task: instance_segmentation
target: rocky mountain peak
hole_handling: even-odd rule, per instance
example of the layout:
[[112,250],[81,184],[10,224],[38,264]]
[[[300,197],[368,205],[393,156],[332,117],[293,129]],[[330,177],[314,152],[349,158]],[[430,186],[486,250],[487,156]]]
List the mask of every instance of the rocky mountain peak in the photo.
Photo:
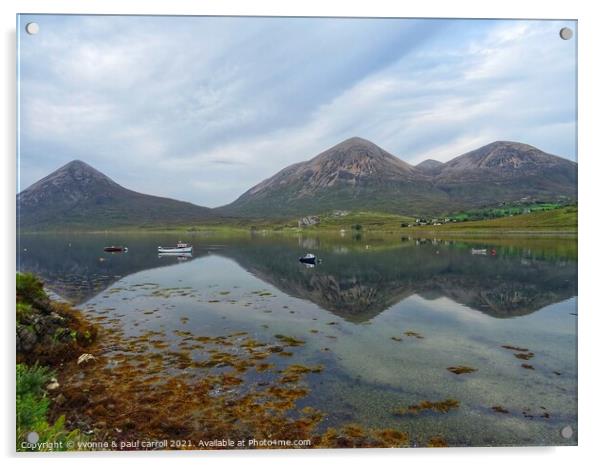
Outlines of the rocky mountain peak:
[[480,148],[457,157],[446,164],[446,168],[460,170],[483,169],[506,170],[527,169],[536,167],[540,169],[544,166],[554,165],[560,163],[571,163],[570,161],[544,152],[530,145],[511,141],[496,141]]
[[99,192],[108,192],[115,189],[123,189],[108,177],[84,162],[79,160],[74,160],[56,170],[49,175],[35,183],[19,194],[19,201],[22,205],[33,204],[40,202],[49,197],[55,198],[59,198],[73,202],[92,196]]

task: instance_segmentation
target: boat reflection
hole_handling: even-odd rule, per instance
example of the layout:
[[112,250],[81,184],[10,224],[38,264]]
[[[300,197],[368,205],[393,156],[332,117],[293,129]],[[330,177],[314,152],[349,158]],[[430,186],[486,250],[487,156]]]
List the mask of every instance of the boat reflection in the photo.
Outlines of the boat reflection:
[[158,258],[172,257],[176,257],[178,261],[186,261],[192,258],[193,257],[192,253],[172,252],[164,252],[162,253],[158,253]]

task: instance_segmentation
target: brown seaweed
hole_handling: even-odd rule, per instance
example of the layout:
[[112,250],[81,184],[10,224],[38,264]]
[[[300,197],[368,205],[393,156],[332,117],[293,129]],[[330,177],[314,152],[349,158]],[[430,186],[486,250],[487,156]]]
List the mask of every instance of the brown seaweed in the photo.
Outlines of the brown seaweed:
[[433,401],[425,400],[421,401],[417,404],[402,408],[396,411],[396,414],[402,415],[409,414],[415,415],[425,411],[429,411],[437,413],[447,413],[454,409],[458,409],[460,405],[460,401],[453,399],[447,399],[440,401]]
[[494,406],[490,408],[497,413],[501,413],[506,414],[510,412],[502,406]]
[[434,436],[430,438],[427,444],[427,447],[432,448],[441,448],[448,447],[448,443],[447,442],[443,437],[438,435],[439,436]]
[[529,352],[529,349],[527,348],[523,348],[515,346],[509,345],[502,345],[501,347],[512,351],[521,352]]
[[472,373],[477,371],[478,369],[473,368],[466,366],[461,365],[459,366],[452,366],[447,368],[448,371],[458,375]]

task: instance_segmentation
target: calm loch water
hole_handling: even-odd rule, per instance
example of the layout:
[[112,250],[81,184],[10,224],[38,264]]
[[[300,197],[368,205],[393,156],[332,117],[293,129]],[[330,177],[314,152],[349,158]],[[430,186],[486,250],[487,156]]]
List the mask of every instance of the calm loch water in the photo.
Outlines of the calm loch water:
[[[127,335],[137,335],[153,329],[169,335],[184,330],[199,335],[217,335],[245,331],[258,340],[269,341],[280,334],[305,341],[289,362],[324,365],[324,370],[307,378],[312,392],[302,403],[326,412],[324,427],[353,422],[372,427],[389,427],[408,431],[418,443],[439,434],[452,446],[576,444],[577,423],[577,265],[575,240],[437,241],[395,237],[304,237],[252,236],[236,239],[217,236],[124,235],[22,235],[20,243],[20,269],[40,275],[48,288],[95,316],[100,312],[117,322]],[[447,413],[430,412],[401,416],[394,411],[426,400],[437,401],[457,399],[460,407]],[[174,244],[179,238],[195,245],[192,257],[158,257],[156,246]],[[304,266],[296,259],[307,251],[322,259],[315,267]],[[105,254],[102,247],[113,244],[128,245],[127,254]],[[458,375],[447,369],[464,365],[477,371]],[[559,432],[569,424],[576,434],[567,440]]]

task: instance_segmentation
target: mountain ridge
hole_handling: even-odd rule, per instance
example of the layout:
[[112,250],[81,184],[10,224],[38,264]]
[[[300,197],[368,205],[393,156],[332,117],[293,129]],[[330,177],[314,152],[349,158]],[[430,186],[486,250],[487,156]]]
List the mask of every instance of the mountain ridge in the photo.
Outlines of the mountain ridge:
[[103,228],[126,226],[145,226],[182,225],[231,218],[291,218],[309,215],[317,215],[336,210],[367,210],[415,216],[434,215],[528,198],[545,201],[577,198],[577,163],[546,153],[530,145],[509,141],[496,141],[451,159],[444,163],[429,158],[414,166],[365,139],[353,136],[307,160],[289,165],[247,190],[232,203],[212,209],[187,202],[145,194],[127,189],[81,160],[73,160],[30,186],[17,195],[19,226],[24,229],[42,230],[50,227]]
[[270,217],[318,214],[328,210],[375,210],[405,215],[440,214],[456,209],[472,208],[529,197],[545,200],[555,199],[560,196],[576,199],[577,163],[546,153],[530,145],[509,141],[496,141],[456,157],[445,163],[429,159],[413,166],[365,139],[352,137],[305,161],[288,166],[249,189],[233,202],[215,209],[225,216],[265,216]]

